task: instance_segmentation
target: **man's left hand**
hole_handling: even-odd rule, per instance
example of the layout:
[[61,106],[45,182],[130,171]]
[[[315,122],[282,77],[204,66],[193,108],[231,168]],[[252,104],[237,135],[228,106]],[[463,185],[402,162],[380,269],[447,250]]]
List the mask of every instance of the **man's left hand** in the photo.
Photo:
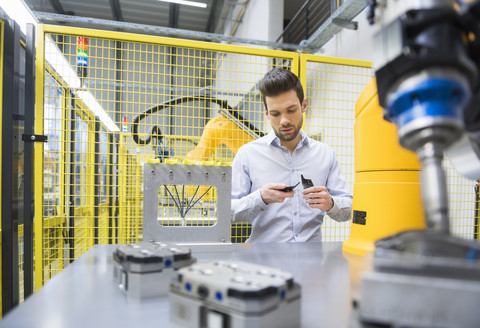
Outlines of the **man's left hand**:
[[328,211],[332,208],[334,204],[333,200],[326,187],[322,186],[314,186],[307,189],[303,190],[303,196],[305,200],[309,205],[310,207],[319,209],[323,211]]

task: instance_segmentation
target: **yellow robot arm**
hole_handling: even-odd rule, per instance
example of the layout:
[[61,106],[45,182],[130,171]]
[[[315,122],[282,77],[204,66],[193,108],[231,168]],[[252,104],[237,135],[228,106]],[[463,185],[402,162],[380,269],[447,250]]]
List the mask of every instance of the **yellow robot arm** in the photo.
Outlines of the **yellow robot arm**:
[[242,145],[255,139],[247,133],[231,120],[223,116],[219,116],[212,119],[206,124],[199,143],[194,149],[187,154],[186,159],[189,160],[200,161],[208,159],[212,155],[219,145],[223,144],[235,154]]

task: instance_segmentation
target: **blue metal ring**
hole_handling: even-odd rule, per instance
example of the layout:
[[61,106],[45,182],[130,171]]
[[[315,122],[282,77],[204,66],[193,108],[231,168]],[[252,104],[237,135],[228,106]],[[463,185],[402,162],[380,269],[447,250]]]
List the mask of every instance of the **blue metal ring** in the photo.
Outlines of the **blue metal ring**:
[[470,91],[465,85],[453,79],[449,79],[431,78],[433,79],[424,80],[415,85],[408,88],[403,88],[399,90],[391,96],[387,104],[389,113],[393,120],[399,128],[419,118],[428,117],[445,117],[457,119],[463,122],[463,110],[470,97]]

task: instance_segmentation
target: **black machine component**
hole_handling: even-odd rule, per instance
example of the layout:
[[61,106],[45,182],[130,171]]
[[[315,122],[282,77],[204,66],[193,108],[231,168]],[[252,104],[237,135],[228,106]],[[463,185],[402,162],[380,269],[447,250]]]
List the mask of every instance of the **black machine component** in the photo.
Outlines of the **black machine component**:
[[466,23],[472,19],[472,12],[459,13],[452,8],[446,7],[409,10],[382,29],[382,33],[377,34],[379,41],[387,46],[393,45],[398,52],[393,54],[394,58],[383,57],[387,62],[375,62],[379,101],[381,106],[386,107],[388,94],[399,81],[407,76],[416,74],[425,69],[431,67],[453,68],[465,76],[472,89],[478,87],[478,71],[480,63],[478,53],[478,41],[465,44],[465,37],[470,33],[478,34],[478,27]]

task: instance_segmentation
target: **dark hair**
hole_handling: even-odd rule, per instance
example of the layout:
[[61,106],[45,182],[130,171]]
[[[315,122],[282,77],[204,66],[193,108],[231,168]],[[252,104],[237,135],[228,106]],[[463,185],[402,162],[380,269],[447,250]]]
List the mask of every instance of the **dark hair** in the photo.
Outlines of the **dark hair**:
[[259,84],[259,88],[262,95],[262,99],[264,103],[266,108],[267,108],[265,97],[269,97],[276,96],[293,89],[296,91],[297,96],[300,101],[300,104],[302,104],[304,99],[304,92],[299,78],[295,74],[288,70],[280,67],[276,67],[266,73],[264,77],[260,80]]

